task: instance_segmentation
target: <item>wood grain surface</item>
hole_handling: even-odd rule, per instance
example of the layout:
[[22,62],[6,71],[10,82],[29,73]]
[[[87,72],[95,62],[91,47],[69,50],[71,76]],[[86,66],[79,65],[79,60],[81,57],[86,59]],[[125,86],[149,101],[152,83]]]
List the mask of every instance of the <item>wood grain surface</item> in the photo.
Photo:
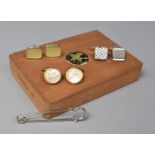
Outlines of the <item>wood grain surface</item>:
[[[49,58],[45,57],[45,55],[43,59],[34,60],[30,60],[26,58],[26,54],[24,50],[10,54],[11,71],[13,75],[40,112],[45,112],[45,111],[58,109],[81,105],[87,102],[105,94],[138,80],[140,76],[140,71],[143,63],[133,56],[128,52],[126,54],[126,61],[122,62],[116,62],[109,59],[105,61],[97,61],[93,59],[94,55],[91,46],[98,45],[102,45],[108,47],[108,48],[119,47],[119,46],[97,30],[93,31],[82,34],[54,42],[60,46],[62,50],[62,56],[57,58]],[[73,85],[67,82],[65,78],[65,73],[67,69],[72,67],[76,67],[81,68],[84,72],[84,78],[82,82],[76,85]],[[57,84],[53,85],[47,83],[44,79],[42,70],[49,67],[53,67],[60,70],[64,78]],[[88,63],[81,65],[75,65],[71,64],[66,61],[66,54],[72,51],[76,51],[76,50],[84,52],[88,54],[89,58]],[[45,43],[42,47],[43,51]]]

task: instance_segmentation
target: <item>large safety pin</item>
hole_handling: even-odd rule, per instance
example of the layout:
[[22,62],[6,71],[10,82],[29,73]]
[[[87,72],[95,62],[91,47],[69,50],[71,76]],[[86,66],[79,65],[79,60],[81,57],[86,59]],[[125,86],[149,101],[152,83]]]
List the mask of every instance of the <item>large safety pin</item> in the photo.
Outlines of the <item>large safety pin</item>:
[[[73,107],[75,108],[69,107],[71,108],[57,110],[53,110],[46,112],[42,113],[38,112],[36,113],[32,113],[20,115],[17,116],[17,121],[19,124],[23,124],[29,122],[44,122],[61,121],[76,121],[74,122],[86,120],[88,117],[87,111],[84,108],[80,107]],[[57,114],[57,115],[62,113],[66,113],[64,112],[72,112],[73,117],[72,115],[72,117],[54,118],[48,118],[45,116],[51,116],[49,115]]]

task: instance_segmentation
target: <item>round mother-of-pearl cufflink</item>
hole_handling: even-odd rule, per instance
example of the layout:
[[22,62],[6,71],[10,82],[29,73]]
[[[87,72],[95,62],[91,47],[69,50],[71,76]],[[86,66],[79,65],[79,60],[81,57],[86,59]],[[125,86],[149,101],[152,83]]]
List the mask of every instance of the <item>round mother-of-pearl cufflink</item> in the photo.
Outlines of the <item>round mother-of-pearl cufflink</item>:
[[60,81],[62,77],[61,73],[58,69],[52,68],[47,68],[49,69],[45,69],[44,75],[45,81],[51,84],[55,84],[59,82]]
[[67,70],[66,73],[66,78],[69,83],[73,84],[77,84],[81,82],[83,78],[84,77],[83,72],[81,69],[75,68],[71,68]]

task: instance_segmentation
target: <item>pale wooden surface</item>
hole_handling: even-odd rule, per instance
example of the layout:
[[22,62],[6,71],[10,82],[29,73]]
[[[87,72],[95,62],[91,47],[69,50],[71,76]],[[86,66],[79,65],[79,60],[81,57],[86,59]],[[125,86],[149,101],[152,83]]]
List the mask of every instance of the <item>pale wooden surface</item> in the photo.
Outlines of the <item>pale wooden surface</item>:
[[[36,106],[39,111],[45,111],[53,109],[65,108],[69,106],[78,106],[107,93],[130,83],[137,80],[139,77],[142,64],[139,60],[127,52],[126,58],[126,62],[115,62],[110,60],[104,61],[95,61],[93,58],[93,51],[91,50],[91,46],[96,45],[103,45],[110,48],[119,46],[98,31],[93,31],[91,32],[87,33],[55,42],[55,43],[59,44],[63,51],[62,57],[58,58],[45,58],[38,60],[32,60],[26,59],[25,55],[25,51],[21,51],[10,55],[10,58],[12,66],[12,72],[20,84]],[[77,85],[72,85],[64,79],[59,83],[55,85],[51,85],[45,82],[42,70],[47,67],[51,67],[58,68],[62,73],[65,78],[65,72],[68,68],[72,67],[76,67],[80,68],[84,70],[84,81]],[[79,50],[83,51],[88,54],[89,60],[87,64],[83,65],[74,65],[67,62],[65,58],[66,54],[70,51],[74,51]]]

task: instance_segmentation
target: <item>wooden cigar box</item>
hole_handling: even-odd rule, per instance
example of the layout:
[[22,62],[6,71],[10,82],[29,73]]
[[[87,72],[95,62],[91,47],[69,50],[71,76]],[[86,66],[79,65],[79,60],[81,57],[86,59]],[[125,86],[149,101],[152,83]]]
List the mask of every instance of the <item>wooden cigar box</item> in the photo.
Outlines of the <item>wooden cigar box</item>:
[[[108,60],[104,61],[100,61],[94,60],[94,52],[91,48],[92,46],[101,45],[111,48],[120,46],[118,45],[99,31],[96,30],[89,32],[50,43],[58,44],[61,48],[63,54],[59,57],[50,58],[45,56],[41,59],[34,60],[26,58],[26,50],[19,51],[14,53],[10,54],[10,62],[11,70],[12,74],[22,88],[32,101],[32,102],[40,112],[58,109],[63,109],[68,107],[72,107],[79,106],[88,102],[96,98],[104,95],[110,92],[127,85],[139,79],[142,66],[142,62],[140,61],[127,51],[126,54],[126,60],[121,62],[113,61],[109,58]],[[42,70],[49,67],[58,68],[61,71],[63,78],[59,83],[54,85],[47,83],[44,79]],[[84,72],[84,78],[82,82],[78,84],[74,85],[69,83],[65,78],[65,74],[67,69],[72,67],[76,67],[82,69]],[[66,61],[66,54],[72,51],[82,51],[86,53],[89,57],[89,61],[85,64],[81,65],[72,64]],[[44,49],[45,44],[40,46]]]

